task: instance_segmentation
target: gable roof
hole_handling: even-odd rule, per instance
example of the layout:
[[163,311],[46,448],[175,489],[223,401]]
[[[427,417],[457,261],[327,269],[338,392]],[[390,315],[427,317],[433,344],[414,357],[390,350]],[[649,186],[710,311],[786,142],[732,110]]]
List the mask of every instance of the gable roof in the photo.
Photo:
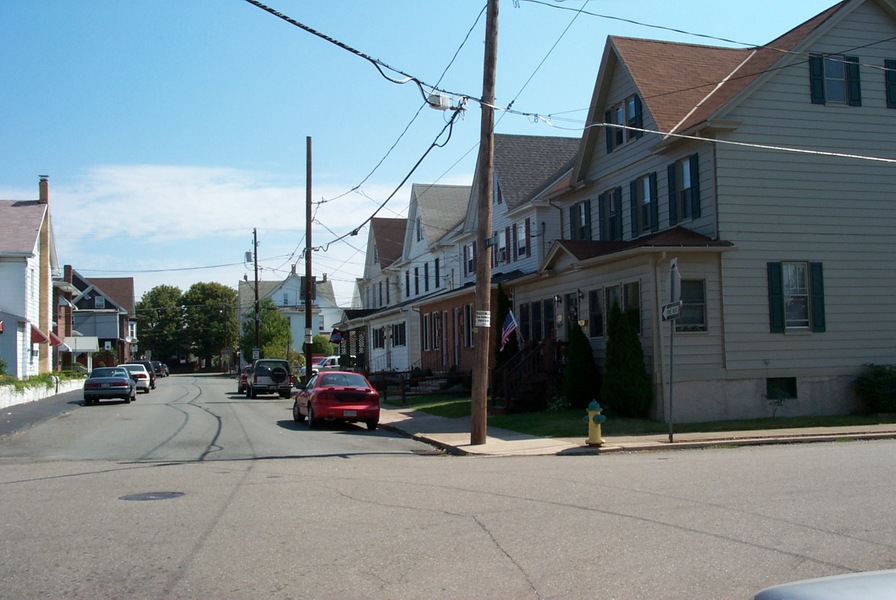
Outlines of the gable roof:
[[47,213],[48,205],[37,201],[16,201],[0,200],[0,221],[3,225],[3,234],[0,238],[0,255],[29,256],[33,254],[38,242],[39,232]]
[[371,221],[370,232],[376,248],[380,268],[385,268],[401,257],[407,221],[405,218],[389,218],[373,217]]
[[512,210],[528,202],[542,189],[544,185],[557,179],[571,167],[579,147],[580,137],[575,137],[494,134],[494,169],[498,179],[502,197],[508,208]]
[[[422,220],[424,234],[427,244],[432,246],[460,223],[465,214],[470,195],[471,186],[434,184],[412,184],[412,198],[416,200],[417,206],[417,214]],[[411,222],[410,227],[415,226]]]
[[118,278],[92,278],[88,280],[93,286],[109,298],[130,315],[134,315],[135,304],[134,279],[131,277],[122,277]]

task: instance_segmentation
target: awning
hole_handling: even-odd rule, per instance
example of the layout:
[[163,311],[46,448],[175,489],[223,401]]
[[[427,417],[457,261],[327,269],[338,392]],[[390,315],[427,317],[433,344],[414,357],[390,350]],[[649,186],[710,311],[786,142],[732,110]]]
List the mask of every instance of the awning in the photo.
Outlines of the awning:
[[42,332],[38,327],[32,324],[31,329],[31,340],[32,344],[39,344],[48,343],[49,339],[47,335]]
[[51,331],[49,333],[50,341],[50,345],[58,347],[62,351],[71,352],[71,348],[65,344],[62,338],[61,338]]

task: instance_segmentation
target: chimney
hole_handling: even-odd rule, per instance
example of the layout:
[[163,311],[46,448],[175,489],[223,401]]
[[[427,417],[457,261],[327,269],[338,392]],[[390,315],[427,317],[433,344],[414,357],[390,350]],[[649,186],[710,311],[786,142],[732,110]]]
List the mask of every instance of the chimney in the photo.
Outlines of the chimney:
[[296,264],[292,264],[291,267],[291,274],[295,275],[296,273]]
[[39,175],[39,200],[40,204],[48,204],[49,200],[49,184],[47,175]]
[[327,275],[328,274],[324,273],[322,275],[322,282],[327,282]]

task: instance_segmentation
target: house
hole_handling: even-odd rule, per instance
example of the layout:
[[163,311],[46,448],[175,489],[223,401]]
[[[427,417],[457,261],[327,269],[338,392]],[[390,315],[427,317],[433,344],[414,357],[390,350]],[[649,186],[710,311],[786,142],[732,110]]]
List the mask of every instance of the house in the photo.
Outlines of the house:
[[138,356],[137,320],[135,310],[134,280],[130,277],[108,278],[86,278],[68,264],[64,266],[62,277],[54,281],[58,300],[56,304],[58,324],[66,346],[72,353],[64,355],[63,361],[67,368],[76,362],[90,369],[93,363],[93,353],[100,352],[97,360],[105,364],[120,364]]
[[50,213],[48,177],[41,176],[39,182],[39,195],[37,200],[0,200],[0,221],[3,225],[3,234],[0,238],[0,357],[6,365],[6,374],[22,379],[54,370],[52,346],[63,342],[53,331],[53,276],[60,273]]
[[[282,280],[258,281],[258,300],[269,298],[281,313],[288,317],[290,329],[290,348],[303,354],[306,326],[305,297],[306,293],[305,284],[306,278],[297,274],[294,264],[289,274]],[[311,291],[311,330],[313,335],[329,334],[332,327],[343,319],[343,309],[337,305],[332,284],[324,273],[321,281],[313,280]],[[238,299],[240,331],[243,332],[243,322],[254,320],[256,295],[255,282],[244,280],[239,282],[238,291]],[[252,356],[240,357],[243,364],[252,362]]]
[[[567,186],[547,192],[549,203],[563,210],[567,226],[534,272],[514,282],[514,306],[524,337],[567,339],[569,326],[577,322],[588,336],[600,364],[606,348],[607,314],[614,303],[634,313],[654,391],[651,415],[659,420],[700,421],[782,415],[842,414],[861,409],[850,385],[865,363],[896,363],[896,278],[892,277],[896,253],[896,145],[896,3],[886,0],[844,0],[762,47],[737,49],[617,37],[608,38],[594,88],[586,129]],[[664,322],[662,309],[678,300],[671,291],[673,261],[680,276],[681,317]]]
[[[475,265],[479,252],[491,252],[492,292],[492,307],[498,283],[509,285],[515,278],[534,271],[550,246],[549,241],[559,237],[560,211],[544,198],[542,192],[549,182],[555,183],[568,173],[579,146],[579,138],[494,134],[494,151],[492,224],[493,236],[488,249],[476,237],[478,222],[478,185],[473,186],[465,204],[465,212],[459,227],[442,245],[450,244],[454,254],[450,263],[458,284],[416,302],[421,330],[421,368],[435,372],[455,371],[469,373],[474,366]],[[480,169],[477,164],[475,178],[479,177]]]

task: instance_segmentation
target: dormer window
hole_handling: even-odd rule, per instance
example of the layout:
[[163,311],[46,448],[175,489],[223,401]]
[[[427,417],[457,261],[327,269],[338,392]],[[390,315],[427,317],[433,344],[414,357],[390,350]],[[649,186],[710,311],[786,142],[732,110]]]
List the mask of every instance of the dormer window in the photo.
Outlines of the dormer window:
[[423,238],[422,221],[420,217],[417,217],[415,223],[416,237],[416,241],[421,241]]
[[94,305],[96,309],[104,309],[106,308],[105,303],[105,299],[102,295],[97,295],[94,299]]
[[605,113],[605,122],[611,125],[605,126],[606,136],[606,148],[608,153],[627,142],[641,137],[643,133],[637,129],[643,128],[643,111],[641,99],[638,95],[632,95],[621,102],[612,106]]
[[831,55],[812,55],[809,59],[811,100],[813,104],[837,104],[853,106],[861,106],[861,94],[859,60],[857,56]]

